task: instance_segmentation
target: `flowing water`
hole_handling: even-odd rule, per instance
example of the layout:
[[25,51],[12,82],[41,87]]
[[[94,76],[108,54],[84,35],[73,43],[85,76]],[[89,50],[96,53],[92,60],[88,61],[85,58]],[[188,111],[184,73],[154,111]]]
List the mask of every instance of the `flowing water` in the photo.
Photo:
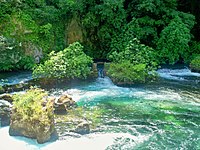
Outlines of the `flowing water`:
[[[161,78],[159,82],[145,85],[141,85],[129,87],[119,87],[113,84],[108,77],[100,78],[93,82],[86,82],[75,85],[70,88],[55,89],[51,91],[51,94],[56,95],[66,93],[72,96],[74,100],[76,100],[79,106],[89,109],[92,117],[92,113],[98,111],[98,125],[94,132],[86,135],[78,135],[74,133],[69,133],[67,129],[60,130],[59,125],[57,128],[60,136],[58,141],[38,145],[35,140],[33,140],[21,137],[10,137],[8,134],[8,127],[0,128],[0,150],[14,149],[19,150],[29,149],[34,150],[40,149],[49,150],[53,150],[57,149],[61,150],[68,149],[77,150],[81,149],[94,150],[161,150],[200,150],[200,74],[191,72],[188,68],[176,69],[166,69],[157,70]],[[63,130],[67,130],[63,134]]]
[[32,80],[32,72],[28,71],[21,71],[17,72],[10,72],[0,73],[0,86],[7,85],[12,85],[20,83],[24,83],[28,81]]

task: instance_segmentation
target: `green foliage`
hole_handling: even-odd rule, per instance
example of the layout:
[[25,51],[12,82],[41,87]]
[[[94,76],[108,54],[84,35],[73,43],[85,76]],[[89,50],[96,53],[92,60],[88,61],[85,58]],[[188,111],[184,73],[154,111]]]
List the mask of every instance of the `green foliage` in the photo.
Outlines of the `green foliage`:
[[117,63],[124,62],[122,61],[126,60],[130,61],[133,65],[141,64],[145,64],[146,65],[145,69],[148,73],[148,71],[152,71],[156,69],[157,68],[157,64],[155,56],[156,56],[153,49],[149,47],[144,45],[145,44],[140,44],[140,42],[136,37],[128,42],[127,43],[126,47],[119,52],[113,51],[109,57],[110,60]]
[[[13,101],[14,99],[13,105],[13,109],[14,109],[17,116],[17,117],[23,121],[28,122],[32,122],[33,124],[42,125],[48,125],[50,124],[49,120],[53,117],[53,108],[52,104],[54,104],[47,98],[48,94],[48,93],[41,89],[36,88],[32,88],[29,90],[25,92],[27,93],[23,94],[17,94],[13,96]],[[46,104],[44,108],[44,103]]]
[[112,79],[115,82],[134,83],[136,82],[143,83],[147,80],[145,79],[155,75],[155,70],[157,67],[157,63],[155,60],[155,54],[153,49],[140,43],[138,39],[134,38],[133,40],[129,41],[129,42],[124,49],[119,52],[115,51],[110,54],[109,59],[113,61],[108,70],[108,74]]
[[23,68],[21,69],[28,70],[32,70],[36,64],[35,65],[35,61],[34,58],[30,56],[26,56],[22,55],[22,57],[18,64],[16,64],[17,68],[19,69]]
[[90,69],[89,65],[91,65],[92,61],[92,59],[83,52],[83,47],[80,43],[76,42],[72,44],[67,48],[65,49],[64,50],[57,53],[53,52],[50,53],[49,58],[48,60],[36,67],[37,68],[33,71],[33,75],[35,76],[51,78],[65,78],[63,77],[72,78],[86,78],[90,73]]
[[118,63],[111,63],[108,72],[107,72],[110,77],[111,77],[113,81],[119,84],[121,83],[125,84],[140,83],[144,83],[147,75],[145,69],[146,69],[146,65],[144,64],[139,64],[135,65],[126,60],[126,61]]
[[91,51],[87,52],[89,55],[94,57],[95,58],[105,58],[110,48],[110,43],[113,37],[117,34],[121,32],[121,29],[126,21],[126,13],[123,5],[124,1],[125,0],[109,0],[97,1],[93,0],[89,1],[84,0],[82,3],[83,3],[83,7],[82,12],[80,15],[83,20],[83,25],[87,31],[87,36],[88,40],[93,44],[88,43],[84,43],[90,47],[91,47]]
[[192,41],[191,44],[189,52],[190,52],[190,57],[188,57],[187,62],[187,63],[192,61],[192,59],[193,59],[199,55],[200,55],[200,42],[194,41]]
[[35,62],[32,56],[24,55],[22,50],[20,50],[18,45],[17,44],[13,39],[9,39],[2,36],[0,36],[0,71],[4,71],[15,70],[20,69],[31,70],[35,64]]
[[192,70],[200,72],[200,55],[198,55],[191,61],[190,66]]
[[[31,49],[25,49],[24,43],[30,43],[42,49],[45,60],[50,52],[53,51],[58,52],[67,46],[66,32],[67,24],[74,15],[80,17],[80,25],[83,29],[83,44],[85,48],[84,51],[90,56],[94,58],[105,58],[115,51],[118,53],[124,50],[132,39],[136,37],[141,43],[156,49],[159,57],[156,59],[162,63],[176,63],[176,62],[184,59],[185,62],[189,62],[194,51],[193,47],[189,48],[189,43],[191,40],[192,36],[190,32],[192,30],[194,23],[194,16],[186,12],[195,12],[188,10],[183,12],[178,10],[178,4],[191,4],[188,2],[180,2],[176,0],[100,0],[83,0],[79,1],[69,0],[30,0],[26,1],[16,0],[5,0],[0,3],[0,36],[13,39],[15,42],[16,48],[12,50],[5,49],[5,55],[11,56],[14,52],[15,58],[20,52],[20,57],[25,58],[27,53],[32,54]],[[0,65],[0,70],[10,70],[18,68],[20,66],[11,63],[10,57],[6,57],[5,65]],[[192,6],[194,6],[195,2],[191,2]],[[22,47],[17,46],[22,43]],[[200,53],[195,50],[195,54]],[[24,68],[23,64],[20,69]],[[24,67],[28,69],[32,67]]]
[[183,23],[182,19],[178,16],[176,16],[170,23],[167,27],[162,30],[160,37],[157,44],[157,48],[159,52],[158,52],[160,56],[162,62],[167,63],[173,64],[177,62],[180,58],[184,58],[188,57],[189,53],[188,55],[189,46],[188,43],[189,43],[191,39],[191,35],[190,30],[187,25]]
[[[63,49],[65,44],[65,40],[63,40],[65,36],[65,22],[62,21],[64,17],[65,19],[68,18],[60,15],[66,13],[71,13],[72,1],[66,1],[60,0],[55,3],[50,3],[50,5],[47,5],[46,1],[42,0],[38,0],[34,1],[32,0],[24,2],[18,1],[4,1],[0,3],[0,11],[3,13],[0,13],[0,35],[8,39],[12,39],[15,44],[12,49],[5,49],[4,47],[3,54],[4,56],[1,61],[0,67],[0,71],[9,70],[24,69],[31,69],[34,64],[31,57],[33,56],[34,52],[34,47],[28,47],[28,50],[26,44],[29,43],[33,46],[40,48],[43,52],[43,56],[47,56],[47,54],[51,52],[52,49],[56,51]],[[21,58],[17,61],[20,63],[15,63],[10,56],[14,57],[13,54],[15,58]],[[64,7],[69,4],[70,8]],[[27,60],[29,65],[21,65],[26,64]],[[64,8],[66,12],[60,12],[63,11]]]

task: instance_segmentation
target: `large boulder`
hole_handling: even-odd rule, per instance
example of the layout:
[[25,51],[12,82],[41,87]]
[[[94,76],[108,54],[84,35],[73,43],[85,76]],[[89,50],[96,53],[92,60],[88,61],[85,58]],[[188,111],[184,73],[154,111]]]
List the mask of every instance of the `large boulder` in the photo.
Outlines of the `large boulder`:
[[60,95],[60,99],[59,97],[57,101],[56,100],[54,106],[56,114],[57,113],[61,113],[65,112],[64,113],[73,108],[77,106],[76,103],[70,96],[66,95],[62,95],[61,97]]
[[28,90],[25,94],[19,94],[14,96],[14,100],[12,109],[11,114],[9,133],[12,136],[24,136],[30,138],[37,139],[38,144],[39,143],[43,143],[48,141],[52,139],[51,138],[56,136],[56,132],[54,122],[54,114],[53,109],[54,103],[54,99],[48,97],[47,93],[43,90],[39,89],[35,88],[37,89],[32,89]]
[[0,100],[0,126],[8,126],[10,123],[10,115],[11,107],[12,107],[10,103],[6,101],[2,100]]
[[48,125],[41,125],[36,122],[34,123],[30,121],[31,122],[24,121],[20,118],[15,115],[11,115],[11,121],[9,130],[9,134],[12,136],[24,136],[30,138],[37,139],[37,142],[41,144],[46,142],[50,140],[52,137],[56,137],[57,135],[56,130],[55,132],[54,121],[52,120],[50,120],[50,124]]

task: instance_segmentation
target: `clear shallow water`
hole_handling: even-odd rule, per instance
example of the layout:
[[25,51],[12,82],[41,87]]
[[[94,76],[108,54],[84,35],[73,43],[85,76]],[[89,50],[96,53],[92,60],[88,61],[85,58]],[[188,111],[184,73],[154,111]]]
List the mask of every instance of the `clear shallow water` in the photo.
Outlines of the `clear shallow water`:
[[[200,74],[192,74],[189,70],[184,68],[185,69],[162,69],[157,72],[162,75],[158,83],[141,86],[131,87],[119,87],[114,85],[108,77],[100,78],[93,82],[80,84],[79,86],[74,86],[69,89],[55,89],[51,94],[56,95],[66,93],[72,96],[78,103],[78,105],[88,108],[92,111],[99,110],[100,114],[99,118],[100,123],[95,132],[82,136],[71,133],[61,134],[61,137],[55,142],[39,145],[33,140],[20,137],[17,138],[8,136],[8,127],[4,128],[0,128],[0,150],[15,148],[20,150],[27,149],[45,149],[49,150],[62,149],[71,149],[76,150],[81,149],[98,150],[102,150],[106,149],[111,150],[161,150],[165,149],[173,150],[177,149],[192,150],[196,150],[200,149],[200,87],[199,89]],[[167,78],[170,74],[171,78]],[[57,132],[63,132],[63,128],[62,131]]]

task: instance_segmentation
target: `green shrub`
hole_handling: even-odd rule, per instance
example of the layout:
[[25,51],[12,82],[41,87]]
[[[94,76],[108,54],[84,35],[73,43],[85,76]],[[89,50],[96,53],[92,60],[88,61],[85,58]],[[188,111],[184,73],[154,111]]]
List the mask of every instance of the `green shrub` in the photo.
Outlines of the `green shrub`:
[[33,67],[34,69],[34,67],[36,64],[34,58],[31,56],[22,56],[22,57],[18,65],[19,65],[19,69],[22,68],[26,70],[31,70]]
[[189,57],[190,53],[188,53],[189,47],[189,43],[191,39],[192,36],[190,32],[190,28],[192,27],[194,23],[188,26],[188,25],[183,22],[185,21],[178,16],[171,20],[171,21],[168,26],[163,29],[160,35],[160,37],[157,43],[157,47],[159,58],[160,56],[160,61],[162,61],[162,63],[168,63],[173,64],[177,63],[180,59],[181,58],[185,60]]
[[131,63],[129,62],[131,61],[123,61],[125,62],[115,63],[111,63],[107,73],[109,73],[108,74],[114,82],[119,84],[120,83],[126,84],[139,83],[144,83],[147,75],[147,74],[146,70],[145,72],[146,66],[145,64],[139,64],[135,65]]
[[134,38],[134,39],[129,41],[124,50],[122,50],[119,52],[115,51],[113,52],[109,55],[109,59],[113,62],[110,66],[108,70],[108,74],[114,82],[135,83],[143,83],[147,80],[145,79],[148,78],[155,76],[155,71],[157,67],[157,63],[155,57],[155,53],[153,49],[143,44],[140,44],[140,42],[138,39]]
[[48,60],[36,67],[34,71],[33,70],[33,75],[38,77],[57,78],[65,78],[63,77],[70,78],[86,78],[90,73],[90,67],[89,67],[92,63],[92,59],[83,52],[83,47],[80,43],[76,42],[72,44],[67,48],[65,49],[64,50],[57,53],[53,52],[50,53],[49,58]]
[[191,61],[190,66],[193,71],[195,71],[200,72],[200,55],[198,55]]
[[[35,88],[32,88],[29,90],[24,94],[17,94],[13,96],[13,110],[15,110],[15,113],[20,120],[27,122],[37,123],[37,125],[48,125],[50,124],[49,119],[53,117],[53,109],[52,102],[47,98],[48,94],[44,90]],[[45,107],[45,111],[44,108],[44,103],[46,103]]]
[[154,71],[157,67],[156,57],[155,54],[154,50],[150,47],[143,45],[145,44],[140,44],[140,42],[137,38],[133,38],[135,39],[130,40],[124,49],[119,52],[115,51],[110,54],[109,57],[110,60],[116,63],[119,63],[124,61],[127,60],[134,65],[141,64],[145,64],[146,66],[145,68],[147,72],[150,71]]

